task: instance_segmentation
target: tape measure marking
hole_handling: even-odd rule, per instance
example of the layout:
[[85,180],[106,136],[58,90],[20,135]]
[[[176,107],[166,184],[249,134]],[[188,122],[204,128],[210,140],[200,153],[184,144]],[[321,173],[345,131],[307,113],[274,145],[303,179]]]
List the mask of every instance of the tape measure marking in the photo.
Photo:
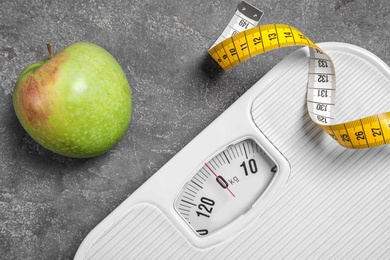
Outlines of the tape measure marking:
[[[289,25],[283,24],[268,24],[247,29],[237,33],[229,37],[223,36],[224,40],[215,44],[209,49],[209,53],[212,57],[224,70],[228,70],[250,58],[268,51],[290,46],[308,46],[310,51],[309,70],[307,90],[307,106],[309,114],[312,120],[341,145],[347,148],[358,149],[372,147],[390,143],[390,112],[383,113],[359,119],[344,123],[334,124],[333,125],[336,101],[336,75],[334,65],[332,59],[312,41],[297,29]],[[234,27],[237,20],[232,19],[228,26]]]
[[255,27],[263,16],[263,12],[257,8],[249,4],[244,1],[242,1],[238,6],[235,13],[222,33],[212,46],[212,47],[216,45],[227,38],[228,38],[243,30],[248,29]]

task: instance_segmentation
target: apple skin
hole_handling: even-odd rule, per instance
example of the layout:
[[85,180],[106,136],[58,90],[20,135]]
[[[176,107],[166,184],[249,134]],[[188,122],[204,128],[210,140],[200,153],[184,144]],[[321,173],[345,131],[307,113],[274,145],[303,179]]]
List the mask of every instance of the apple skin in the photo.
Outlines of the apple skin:
[[111,148],[123,137],[130,123],[132,105],[130,88],[126,77],[122,69],[115,59],[104,49],[94,44],[85,42],[76,42],[63,49],[50,58],[28,66],[21,74],[16,83],[13,94],[13,103],[16,114],[22,126],[31,137],[44,147],[54,152],[68,157],[83,158],[93,157],[102,154]]

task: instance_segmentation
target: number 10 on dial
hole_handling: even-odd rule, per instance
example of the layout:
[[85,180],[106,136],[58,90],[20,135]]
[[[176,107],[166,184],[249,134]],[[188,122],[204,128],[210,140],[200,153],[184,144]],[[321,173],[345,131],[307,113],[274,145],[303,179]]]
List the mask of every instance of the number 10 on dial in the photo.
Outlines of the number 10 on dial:
[[247,139],[238,143],[229,146],[203,165],[192,177],[186,184],[177,198],[174,204],[176,211],[198,236],[206,236],[211,234],[226,226],[242,215],[249,211],[252,207],[260,198],[272,181],[277,172],[277,168],[275,163],[272,158],[268,156],[254,140]]

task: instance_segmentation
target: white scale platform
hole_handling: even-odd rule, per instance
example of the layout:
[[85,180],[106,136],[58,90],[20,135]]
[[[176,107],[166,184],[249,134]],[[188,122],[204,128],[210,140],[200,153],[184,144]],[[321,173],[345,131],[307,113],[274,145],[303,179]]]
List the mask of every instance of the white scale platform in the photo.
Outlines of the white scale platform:
[[[390,147],[386,146],[360,150],[349,150],[339,145],[309,118],[306,107],[306,89],[308,77],[309,51],[307,47],[297,50],[283,60],[261,79],[219,117],[118,207],[85,238],[74,259],[390,259],[390,159]],[[175,201],[186,184],[204,163],[231,144],[247,138],[254,139],[274,160],[279,169],[269,187],[254,206],[230,224],[206,236],[198,236],[178,213],[174,206]],[[336,123],[343,122],[387,111],[390,94],[390,68],[371,53],[358,47],[342,43],[323,43],[318,45],[334,60],[337,78],[337,106]]]

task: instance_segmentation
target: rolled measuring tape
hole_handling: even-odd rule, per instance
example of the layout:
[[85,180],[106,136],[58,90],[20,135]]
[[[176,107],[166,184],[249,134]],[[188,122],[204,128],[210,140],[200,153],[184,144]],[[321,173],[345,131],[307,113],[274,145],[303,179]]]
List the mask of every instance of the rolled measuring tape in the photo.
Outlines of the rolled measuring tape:
[[245,2],[241,2],[232,18],[222,34],[209,50],[208,52],[217,63],[226,71],[232,68],[250,58],[268,51],[290,46],[308,46],[310,50],[310,55],[307,90],[307,106],[310,118],[343,147],[355,149],[360,149],[378,146],[390,143],[390,112],[386,112],[343,123],[334,124],[334,119],[336,100],[336,78],[335,67],[331,58],[299,30],[291,26],[284,24],[272,24],[256,26],[261,17],[263,12],[249,4]]

